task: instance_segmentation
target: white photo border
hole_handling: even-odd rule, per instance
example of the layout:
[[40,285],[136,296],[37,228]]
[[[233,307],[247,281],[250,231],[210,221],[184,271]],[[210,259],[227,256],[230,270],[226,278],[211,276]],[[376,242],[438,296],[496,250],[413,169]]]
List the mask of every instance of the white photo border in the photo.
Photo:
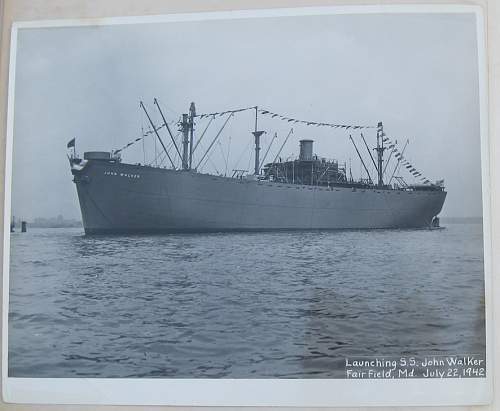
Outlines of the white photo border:
[[[478,5],[357,5],[349,6],[305,7],[174,14],[149,16],[29,21],[13,23],[11,34],[7,119],[4,219],[2,341],[2,392],[4,401],[14,403],[61,404],[138,405],[217,406],[289,406],[310,407],[333,406],[414,406],[477,405],[490,403],[492,395],[493,356],[492,335],[492,290],[491,203],[488,126],[487,61],[484,10]],[[8,377],[8,328],[10,237],[11,192],[14,107],[17,37],[18,30],[29,28],[88,26],[170,22],[178,22],[334,14],[385,14],[389,13],[470,13],[476,16],[478,51],[483,217],[485,288],[487,377],[483,378],[439,379],[352,380],[344,379],[179,379],[23,378]]]

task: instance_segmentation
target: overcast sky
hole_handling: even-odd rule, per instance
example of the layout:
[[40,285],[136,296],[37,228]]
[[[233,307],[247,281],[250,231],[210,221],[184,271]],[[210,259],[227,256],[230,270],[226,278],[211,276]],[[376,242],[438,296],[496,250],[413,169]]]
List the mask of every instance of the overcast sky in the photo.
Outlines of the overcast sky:
[[[63,215],[68,218],[80,218],[77,196],[66,156],[66,143],[76,136],[77,151],[117,149],[139,136],[148,123],[138,104],[143,99],[156,124],[161,121],[152,100],[158,98],[169,121],[175,122],[194,100],[199,114],[256,105],[293,118],[322,122],[375,125],[381,120],[388,136],[402,144],[408,137],[407,158],[431,181],[444,178],[448,195],[442,214],[448,216],[481,216],[481,196],[478,71],[475,16],[470,14],[378,14],[269,18],[179,23],[165,23],[65,28],[23,29],[19,31],[16,74],[12,210],[14,215],[27,219]],[[247,111],[232,118],[215,146],[204,172],[230,173],[233,168],[251,169],[253,113]],[[360,177],[361,165],[345,131],[294,125],[294,133],[283,150],[282,158],[298,154],[298,140],[312,137],[318,155],[352,163],[353,176]],[[262,117],[258,127],[268,132],[263,138],[262,156],[274,133],[278,133],[267,158],[272,160],[290,128],[289,123]],[[150,162],[154,160],[154,137],[150,136],[122,153],[125,162]],[[221,117],[212,123],[197,153],[199,159],[225,119]],[[195,128],[199,137],[207,122],[201,119]],[[364,133],[370,145],[376,143],[372,130]],[[353,133],[366,160],[367,156],[357,131]],[[413,181],[409,173],[402,173],[409,183]],[[162,130],[162,139],[169,141],[168,135]]]

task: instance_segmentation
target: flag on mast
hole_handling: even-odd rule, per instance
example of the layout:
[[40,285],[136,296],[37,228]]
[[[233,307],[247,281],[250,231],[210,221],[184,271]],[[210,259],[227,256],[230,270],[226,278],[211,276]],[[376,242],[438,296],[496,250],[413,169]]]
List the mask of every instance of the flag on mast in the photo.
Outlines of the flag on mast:
[[67,143],[67,148],[75,147],[75,138],[74,138]]

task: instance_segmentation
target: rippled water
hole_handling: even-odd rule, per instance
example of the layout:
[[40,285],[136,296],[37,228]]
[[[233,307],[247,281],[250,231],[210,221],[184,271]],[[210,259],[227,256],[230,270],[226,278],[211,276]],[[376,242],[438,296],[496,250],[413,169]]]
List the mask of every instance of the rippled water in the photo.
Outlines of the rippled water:
[[10,307],[9,320],[9,375],[20,377],[222,377],[344,378],[344,357],[356,355],[446,354],[485,353],[483,257],[481,224],[450,224],[443,230],[397,230],[145,236],[115,237],[84,237],[80,229],[30,229],[28,233],[11,235]]

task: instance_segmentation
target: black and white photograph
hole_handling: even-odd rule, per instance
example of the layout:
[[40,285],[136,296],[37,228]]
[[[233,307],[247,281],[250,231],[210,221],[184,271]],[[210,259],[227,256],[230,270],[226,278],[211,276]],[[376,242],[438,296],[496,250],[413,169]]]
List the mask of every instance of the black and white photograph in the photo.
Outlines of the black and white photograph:
[[329,9],[239,13],[216,13],[89,22],[34,22],[16,25],[10,65],[10,135],[7,152],[4,271],[7,281],[8,340],[4,348],[4,381],[103,379],[119,382],[126,380],[305,382],[333,381],[347,387],[381,380],[409,384],[446,379],[451,384],[482,384],[472,391],[456,389],[456,403],[485,403],[488,399],[489,362],[486,333],[486,272],[489,267],[487,141],[482,91],[482,18],[475,10],[344,12]]

